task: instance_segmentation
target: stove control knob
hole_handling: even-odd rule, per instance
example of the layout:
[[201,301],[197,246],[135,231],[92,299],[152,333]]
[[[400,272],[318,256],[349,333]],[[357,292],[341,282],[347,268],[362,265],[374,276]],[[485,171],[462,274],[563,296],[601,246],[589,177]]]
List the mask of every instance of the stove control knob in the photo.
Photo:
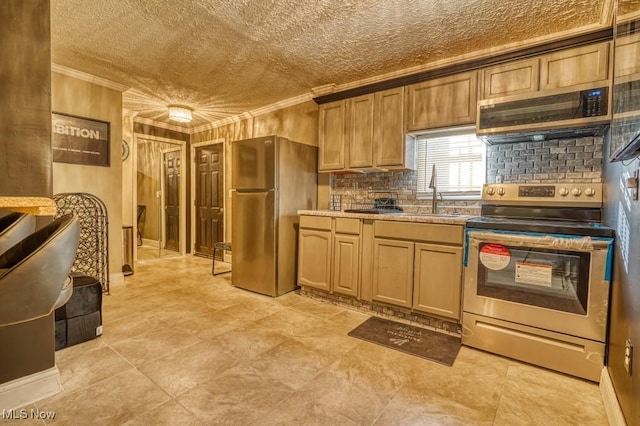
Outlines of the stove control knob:
[[505,195],[505,189],[501,187],[499,187],[497,192],[499,193],[497,194],[501,196]]
[[588,197],[592,197],[594,196],[596,191],[592,188],[589,187],[585,189],[584,194]]
[[488,187],[486,191],[487,194],[491,196],[494,195],[495,191],[496,190],[492,187]]
[[571,194],[574,196],[579,196],[582,192],[578,187],[574,187],[571,191]]
[[565,187],[563,187],[559,189],[559,195],[563,197],[565,197],[569,194],[569,190]]

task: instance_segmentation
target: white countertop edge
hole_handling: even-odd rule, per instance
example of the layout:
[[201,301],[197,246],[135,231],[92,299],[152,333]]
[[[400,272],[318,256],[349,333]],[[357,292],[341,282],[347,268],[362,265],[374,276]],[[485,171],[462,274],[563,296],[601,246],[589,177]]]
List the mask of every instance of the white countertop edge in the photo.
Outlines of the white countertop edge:
[[339,211],[323,210],[298,210],[298,215],[319,216],[330,217],[353,218],[377,220],[397,221],[402,222],[429,223],[434,223],[460,225],[465,225],[466,221],[479,216],[467,215],[458,215],[444,214],[432,215],[405,213],[383,214],[347,213]]

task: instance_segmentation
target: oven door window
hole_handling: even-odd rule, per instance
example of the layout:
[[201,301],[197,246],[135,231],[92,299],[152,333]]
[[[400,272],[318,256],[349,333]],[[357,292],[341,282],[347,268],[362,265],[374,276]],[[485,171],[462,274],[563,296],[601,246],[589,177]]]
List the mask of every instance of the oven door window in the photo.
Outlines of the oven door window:
[[478,283],[477,294],[481,296],[577,314],[586,315],[588,298],[590,253],[534,248],[505,246],[500,244],[482,243],[479,246],[478,273]]

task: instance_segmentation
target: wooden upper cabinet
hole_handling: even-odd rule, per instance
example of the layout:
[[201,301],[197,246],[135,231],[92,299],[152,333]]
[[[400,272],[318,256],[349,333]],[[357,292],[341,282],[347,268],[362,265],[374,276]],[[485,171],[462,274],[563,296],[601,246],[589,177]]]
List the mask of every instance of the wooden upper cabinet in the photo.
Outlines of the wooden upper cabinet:
[[346,100],[342,100],[321,105],[319,109],[319,162],[318,169],[322,171],[341,170],[345,168],[345,160],[344,156],[345,148],[345,138]]
[[481,98],[486,99],[519,94],[523,94],[537,91],[539,88],[539,58],[534,58],[528,60],[515,62],[489,68],[482,70],[480,79],[481,89]]
[[404,88],[400,87],[375,93],[375,113],[374,128],[375,146],[374,150],[375,156],[375,165],[379,167],[390,167],[415,168],[411,163],[407,157],[407,150],[411,148],[407,146],[404,128]]
[[412,137],[405,137],[404,113],[405,101],[405,89],[401,87],[320,105],[319,130],[319,171],[336,172],[364,169],[370,169],[376,167],[387,169],[415,169],[415,143]]
[[465,124],[475,123],[476,114],[477,86],[477,72],[473,71],[427,81],[411,85],[406,87],[407,105],[407,130],[411,131]]
[[640,58],[640,33],[635,33],[635,34],[620,36],[615,39],[615,53],[614,76],[618,82],[618,77],[631,76],[629,75],[640,74],[640,61],[637,60]]
[[560,88],[586,83],[594,82],[605,80],[609,77],[609,42],[604,42],[560,51],[545,55],[541,57],[540,82],[540,90]]
[[347,129],[347,142],[349,153],[349,161],[348,163],[350,168],[367,168],[373,166],[374,122],[374,93],[349,99],[347,111],[348,116]]

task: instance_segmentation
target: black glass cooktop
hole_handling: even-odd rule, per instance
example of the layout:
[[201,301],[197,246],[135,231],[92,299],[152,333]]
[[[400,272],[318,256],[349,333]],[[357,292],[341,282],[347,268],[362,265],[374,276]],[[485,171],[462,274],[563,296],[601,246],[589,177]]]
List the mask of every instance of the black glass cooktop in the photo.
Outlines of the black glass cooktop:
[[527,232],[532,232],[554,234],[577,235],[597,237],[614,237],[614,230],[599,223],[594,223],[577,221],[557,220],[540,220],[488,217],[484,216],[468,220],[466,224],[467,228],[471,228],[497,230]]

